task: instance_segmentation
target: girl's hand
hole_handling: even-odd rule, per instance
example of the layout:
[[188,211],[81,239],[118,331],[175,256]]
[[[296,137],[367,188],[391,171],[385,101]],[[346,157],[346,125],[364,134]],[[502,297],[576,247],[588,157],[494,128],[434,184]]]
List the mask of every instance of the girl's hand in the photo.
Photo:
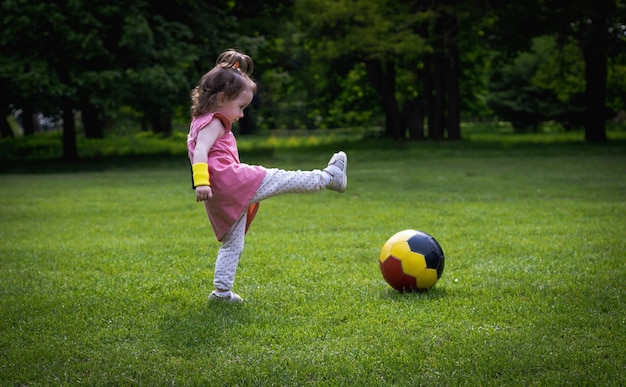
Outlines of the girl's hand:
[[212,190],[210,186],[199,186],[195,188],[197,202],[210,200],[213,196],[212,194]]

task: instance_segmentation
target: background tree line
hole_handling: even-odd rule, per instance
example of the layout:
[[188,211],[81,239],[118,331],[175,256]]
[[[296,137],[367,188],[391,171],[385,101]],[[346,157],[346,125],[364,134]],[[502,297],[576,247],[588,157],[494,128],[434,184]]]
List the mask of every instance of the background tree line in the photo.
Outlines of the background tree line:
[[[121,119],[131,119],[144,129],[169,135],[175,122],[188,122],[189,92],[223,49],[236,46],[254,57],[259,91],[245,121],[239,124],[243,135],[261,129],[288,128],[384,127],[384,134],[398,140],[461,139],[461,120],[499,119],[511,122],[517,130],[534,130],[544,121],[557,121],[567,130],[584,126],[587,142],[606,141],[605,122],[626,108],[626,6],[623,0],[529,0],[510,2],[456,0],[284,0],[213,0],[134,1],[122,0],[48,1],[2,0],[0,15],[2,26],[0,50],[0,102],[6,117],[19,112],[24,135],[32,135],[37,129],[36,113],[62,117],[64,158],[77,159],[77,123],[88,138],[100,138]],[[7,120],[0,120],[2,136],[13,134]]]

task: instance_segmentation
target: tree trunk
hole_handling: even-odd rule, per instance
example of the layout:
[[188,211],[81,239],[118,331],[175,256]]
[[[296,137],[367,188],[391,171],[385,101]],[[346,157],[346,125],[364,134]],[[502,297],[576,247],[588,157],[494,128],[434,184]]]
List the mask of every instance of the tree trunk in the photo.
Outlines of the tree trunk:
[[409,139],[414,141],[417,140],[424,140],[425,136],[424,127],[424,103],[423,98],[417,97],[406,102],[404,110],[405,116],[405,120],[408,128],[409,134]]
[[422,84],[425,107],[424,107],[427,120],[427,126],[429,135],[432,127],[437,124],[433,120],[434,115],[435,117],[434,108],[435,104],[434,91],[433,73],[432,69],[433,65],[433,55],[429,54],[425,54],[423,59],[423,63],[424,67],[422,78]]
[[172,117],[170,112],[164,112],[163,109],[157,109],[151,114],[150,121],[153,132],[156,133],[162,134],[169,137],[172,133]]
[[439,17],[435,23],[434,42],[433,71],[434,98],[432,110],[432,116],[429,123],[433,125],[429,125],[429,138],[435,140],[442,140],[444,136],[445,98],[444,75],[444,65],[445,61],[444,52],[445,48],[444,43],[444,22],[443,17]]
[[446,124],[448,132],[448,140],[461,140],[460,121],[460,105],[459,68],[459,56],[457,44],[457,40],[458,22],[456,16],[452,15],[448,15],[446,23],[446,35],[445,43],[446,47],[445,74],[447,97],[447,117]]
[[100,118],[99,111],[93,104],[89,103],[85,103],[81,109],[82,117],[82,121],[84,128],[85,133],[85,137],[92,139],[100,139],[104,137],[104,122]]
[[585,141],[597,143],[606,141],[606,102],[607,62],[608,39],[607,26],[607,16],[603,15],[598,15],[591,21],[590,30],[583,43],[583,52],[585,63],[585,74],[586,84],[585,97],[586,101],[585,126]]
[[27,103],[22,109],[21,119],[22,123],[22,127],[24,136],[30,136],[34,135],[36,131],[36,127],[35,123],[36,123],[34,111],[31,105]]
[[393,63],[387,63],[385,67],[380,61],[367,61],[365,64],[368,75],[374,87],[382,97],[383,110],[386,116],[386,126],[385,135],[397,139],[405,139],[404,131],[402,125],[402,119],[400,110],[395,95],[395,69]]
[[68,99],[62,102],[63,134],[62,138],[63,144],[63,154],[62,156],[63,160],[72,162],[78,160],[75,121],[72,106]]

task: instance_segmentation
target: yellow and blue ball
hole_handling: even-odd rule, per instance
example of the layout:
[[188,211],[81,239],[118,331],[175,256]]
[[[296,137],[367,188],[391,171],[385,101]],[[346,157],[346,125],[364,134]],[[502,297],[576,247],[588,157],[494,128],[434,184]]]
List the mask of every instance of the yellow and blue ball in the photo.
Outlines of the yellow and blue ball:
[[437,282],[443,273],[445,257],[442,249],[438,242],[430,235],[421,231],[413,230],[403,230],[393,235],[384,245],[381,250],[379,262],[381,272],[384,279],[390,286],[399,291],[422,291],[432,288]]

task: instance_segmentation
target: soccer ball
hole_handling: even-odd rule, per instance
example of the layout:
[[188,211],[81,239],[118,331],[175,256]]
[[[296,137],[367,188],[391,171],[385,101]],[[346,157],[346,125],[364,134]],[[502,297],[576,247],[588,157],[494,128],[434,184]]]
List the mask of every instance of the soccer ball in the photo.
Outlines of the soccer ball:
[[444,268],[444,252],[436,240],[431,236],[423,232],[415,230],[405,230],[397,233],[387,240],[381,250],[379,262],[381,272],[384,279],[390,286],[399,291],[422,291],[432,288],[441,276]]

